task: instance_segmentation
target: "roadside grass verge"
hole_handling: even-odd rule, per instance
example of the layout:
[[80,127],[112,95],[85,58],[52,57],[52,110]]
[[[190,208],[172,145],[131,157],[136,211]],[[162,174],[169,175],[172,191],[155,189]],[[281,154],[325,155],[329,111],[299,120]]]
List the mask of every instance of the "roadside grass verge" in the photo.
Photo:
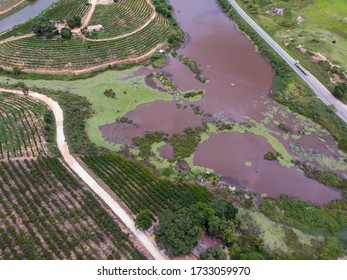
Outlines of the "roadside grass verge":
[[312,91],[279,55],[245,22],[233,8],[227,0],[217,0],[224,12],[233,20],[237,23],[239,29],[250,37],[254,44],[257,45],[259,52],[263,54],[269,61],[276,72],[276,76],[274,80],[274,99],[278,102],[288,107],[293,111],[303,115],[311,119],[325,128],[332,134],[338,143],[340,150],[347,151],[347,124],[342,121],[329,106],[327,106],[319,99],[315,95]]

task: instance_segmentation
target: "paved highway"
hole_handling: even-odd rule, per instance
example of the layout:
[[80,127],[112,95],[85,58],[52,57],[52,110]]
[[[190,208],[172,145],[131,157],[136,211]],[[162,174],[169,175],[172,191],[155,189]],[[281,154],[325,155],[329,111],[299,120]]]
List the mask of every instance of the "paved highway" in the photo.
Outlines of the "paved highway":
[[323,102],[328,105],[332,105],[336,108],[337,114],[341,119],[347,122],[347,106],[345,105],[334,97],[327,88],[310,73],[308,76],[304,75],[294,64],[295,59],[293,58],[280,46],[256,23],[251,19],[241,7],[237,4],[235,0],[228,0],[234,8],[263,39],[289,64],[292,68],[310,87]]

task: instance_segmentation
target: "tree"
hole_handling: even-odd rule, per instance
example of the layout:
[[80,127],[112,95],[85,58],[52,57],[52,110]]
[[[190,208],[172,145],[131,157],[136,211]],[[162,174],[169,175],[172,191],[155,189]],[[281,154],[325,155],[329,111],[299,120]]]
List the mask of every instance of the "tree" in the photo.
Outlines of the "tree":
[[104,95],[111,98],[115,98],[116,96],[116,95],[113,89],[107,89],[104,91]]
[[47,36],[50,35],[55,28],[51,20],[43,16],[38,16],[36,20],[34,21],[33,26],[33,32],[38,35],[43,35]]
[[135,222],[136,228],[144,230],[148,229],[152,224],[151,215],[149,211],[149,210],[145,209],[147,210],[142,210],[137,216],[135,220]]
[[209,220],[208,221],[208,233],[213,236],[218,236],[220,232],[223,225],[223,221],[217,216],[211,216]]
[[336,98],[341,99],[347,99],[347,84],[345,83],[337,83],[334,88],[332,92],[332,93]]
[[231,204],[233,203],[221,197],[218,197],[212,201],[210,205],[215,211],[216,215],[220,218],[224,218],[228,220],[234,219],[235,218],[237,213],[238,213],[238,209]]
[[217,216],[211,216],[208,222],[208,233],[213,236],[215,236],[219,238],[223,241],[224,244],[232,244],[236,239],[237,238],[235,233],[234,232],[235,230],[235,226],[233,222],[229,220],[229,221],[224,220],[220,218]]
[[180,211],[175,213],[170,210],[166,210],[160,217],[160,221],[159,225],[155,228],[154,232],[156,237],[156,242],[161,248],[165,248],[168,254],[174,256],[185,254],[189,252],[196,246],[199,239],[201,238],[203,231],[184,211]]
[[205,260],[226,260],[227,258],[227,256],[223,249],[219,247],[211,247],[207,249],[200,255],[200,259]]
[[60,33],[61,33],[62,38],[70,40],[72,37],[72,33],[70,29],[66,27],[62,28]]
[[261,253],[257,252],[251,252],[249,253],[241,253],[240,255],[240,259],[243,260],[265,260],[265,258]]
[[197,185],[193,188],[192,188],[178,201],[178,205],[179,205],[182,207],[187,207],[198,202],[202,202],[209,203],[211,200],[212,196],[210,192],[205,188]]
[[275,154],[271,152],[267,152],[266,154],[265,152],[264,159],[267,160],[272,161],[277,160],[277,156]]
[[193,220],[198,225],[203,229],[206,229],[208,221],[211,217],[215,215],[215,210],[208,206],[206,203],[199,202],[190,206],[187,211],[187,215],[191,215],[190,216]]
[[81,18],[80,16],[74,16],[72,17],[67,19],[67,23],[70,28],[74,28],[79,27],[82,25]]

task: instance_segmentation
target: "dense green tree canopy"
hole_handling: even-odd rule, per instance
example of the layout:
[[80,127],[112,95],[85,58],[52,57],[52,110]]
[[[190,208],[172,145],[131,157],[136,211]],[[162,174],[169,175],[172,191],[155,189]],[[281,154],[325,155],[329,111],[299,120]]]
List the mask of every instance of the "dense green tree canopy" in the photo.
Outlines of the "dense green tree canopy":
[[79,16],[74,16],[72,17],[67,19],[67,23],[71,29],[72,28],[80,27],[82,23],[81,22],[81,17]]
[[167,253],[174,256],[185,254],[189,252],[196,246],[198,241],[201,237],[203,232],[202,228],[197,225],[185,211],[180,211],[175,213],[170,210],[166,210],[161,216],[160,219],[160,223],[155,229],[156,241],[160,247],[166,249]]
[[137,216],[135,222],[136,227],[143,230],[148,229],[152,224],[151,215],[149,211],[150,210],[142,210]]
[[62,38],[67,39],[71,39],[72,37],[72,33],[70,29],[66,27],[65,27],[61,29],[61,34]]
[[35,34],[40,35],[44,35],[46,36],[50,34],[55,28],[51,20],[43,16],[38,16],[34,22],[33,25],[33,30]]
[[332,92],[332,93],[336,98],[343,99],[347,99],[347,84],[345,83],[338,83],[334,88]]
[[228,201],[220,196],[212,201],[211,206],[215,211],[217,216],[220,218],[224,218],[228,220],[235,219],[237,212],[238,214],[238,209],[232,205],[232,202]]
[[211,247],[207,249],[200,255],[200,259],[205,260],[226,260],[227,258],[227,256],[223,249],[219,247]]

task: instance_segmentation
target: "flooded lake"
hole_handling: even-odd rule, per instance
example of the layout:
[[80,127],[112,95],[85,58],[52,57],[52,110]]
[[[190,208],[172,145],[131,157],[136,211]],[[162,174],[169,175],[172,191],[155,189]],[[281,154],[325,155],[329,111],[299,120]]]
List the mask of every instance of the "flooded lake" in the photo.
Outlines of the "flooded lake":
[[[209,82],[205,84],[198,81],[187,67],[176,58],[170,58],[169,63],[159,70],[165,72],[177,87],[183,91],[193,89],[204,89],[206,93],[201,101],[194,102],[184,101],[187,108],[176,109],[176,101],[158,101],[141,105],[124,115],[135,122],[137,126],[132,125],[108,124],[100,127],[105,139],[112,143],[131,143],[131,137],[144,135],[146,131],[163,131],[171,134],[175,132],[182,132],[185,127],[194,127],[202,125],[202,120],[191,111],[190,104],[196,105],[209,114],[227,117],[238,122],[248,122],[247,116],[259,122],[264,121],[264,112],[268,112],[279,105],[269,96],[272,86],[274,72],[264,57],[257,53],[253,44],[236,28],[235,24],[228,19],[214,0],[171,0],[175,13],[176,18],[181,27],[187,34],[187,44],[178,51],[178,55],[184,55],[198,62]],[[239,182],[241,186],[257,193],[265,193],[274,197],[284,194],[305,199],[321,204],[340,197],[340,192],[322,185],[308,178],[294,168],[283,167],[277,162],[270,162],[263,159],[265,153],[274,150],[265,138],[251,134],[224,133],[213,135],[206,141],[199,145],[194,155],[194,164],[208,168],[212,168],[223,176],[232,178]],[[269,124],[274,137],[283,143],[290,153],[288,144],[278,136],[283,132],[275,125]],[[308,148],[319,144],[318,150],[324,150],[324,144],[316,139],[312,145],[303,140],[303,145]],[[159,150],[163,157],[170,158],[172,151],[168,145]],[[283,121],[295,123],[296,116],[290,112],[287,117],[283,117]]]
[[340,196],[339,192],[336,192],[313,180],[308,179],[305,175],[294,168],[289,168],[281,166],[277,161],[268,161],[263,158],[265,153],[269,151],[276,152],[263,137],[248,133],[224,133],[213,135],[206,141],[199,145],[196,151],[193,164],[211,167],[217,172],[227,177],[229,176],[251,191],[259,193],[264,193],[275,198],[280,194],[298,197],[318,203],[322,204],[334,199],[338,199]]
[[134,124],[115,123],[111,124],[107,124],[100,127],[101,130],[105,139],[113,139],[107,141],[115,143],[130,143],[131,138],[138,136],[144,136],[146,132],[162,131],[170,135],[174,133],[182,133],[186,127],[198,127],[203,125],[201,117],[195,115],[191,107],[187,105],[187,102],[177,106],[175,102],[157,101],[151,103],[141,104],[135,109],[127,113],[125,116],[126,117],[134,122]]

